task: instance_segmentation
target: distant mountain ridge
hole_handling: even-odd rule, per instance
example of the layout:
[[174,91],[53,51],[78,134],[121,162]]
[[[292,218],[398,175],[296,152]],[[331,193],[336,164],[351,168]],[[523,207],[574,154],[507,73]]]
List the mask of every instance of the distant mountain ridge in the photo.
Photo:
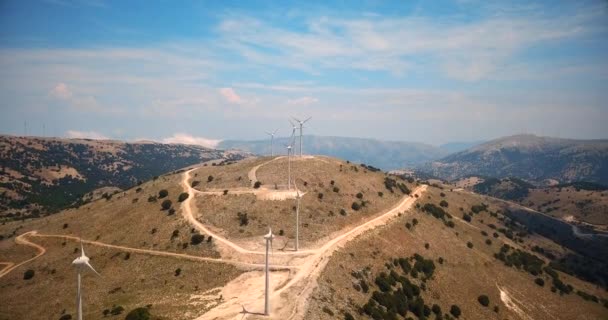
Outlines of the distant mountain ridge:
[[533,182],[538,182],[548,179],[554,179],[564,183],[580,181],[585,181],[608,184],[608,140],[582,140],[541,137],[533,135],[516,135],[501,138],[484,143],[421,166],[419,169],[432,175],[448,180],[452,180],[474,175],[495,177],[500,178],[515,177]]
[[37,137],[0,136],[0,214],[8,212],[13,213],[23,210],[32,215],[58,210],[77,201],[85,194],[102,187],[116,187],[124,189],[137,183],[171,171],[202,162],[217,159],[233,160],[243,158],[242,153],[216,150],[194,145],[166,144],[149,142],[129,143],[106,140],[45,138]]
[[[398,141],[387,141],[372,139],[345,137],[326,136],[304,135],[303,140],[303,149],[305,154],[314,154],[331,156],[349,160],[353,162],[368,164],[386,170],[390,170],[411,167],[446,156],[448,152],[438,147],[422,143]],[[239,140],[224,140],[217,146],[221,149],[237,149],[261,155],[270,154],[270,139],[264,140],[247,141]],[[285,145],[289,143],[289,138],[282,137],[274,139],[274,154],[286,154]],[[300,141],[296,138],[296,148]]]

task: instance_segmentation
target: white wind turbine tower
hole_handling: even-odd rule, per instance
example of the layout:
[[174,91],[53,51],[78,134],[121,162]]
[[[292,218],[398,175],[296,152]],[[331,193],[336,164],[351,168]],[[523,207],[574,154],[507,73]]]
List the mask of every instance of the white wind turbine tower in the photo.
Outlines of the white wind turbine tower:
[[292,149],[292,145],[290,144],[288,145],[286,145],[288,156],[288,190],[292,189],[291,188],[291,161]]
[[270,135],[271,139],[270,144],[271,158],[273,155],[273,143],[274,135],[277,133],[278,129],[275,130],[275,131],[271,133],[266,131],[266,134]]
[[299,125],[300,136],[299,141],[299,145],[300,157],[302,157],[302,143],[303,127],[304,123],[305,123],[311,119],[311,117],[309,117],[306,119],[302,121],[294,117],[292,117]]
[[272,241],[274,237],[272,233],[270,226],[269,231],[264,237],[266,241],[265,266],[265,306],[264,313],[267,317],[270,312],[269,287],[269,249],[272,250]]
[[299,189],[298,190],[295,180],[294,182],[294,186],[296,190],[296,234],[295,247],[295,251],[299,251],[299,213],[300,201],[302,197],[305,194],[300,194]]
[[91,265],[89,262],[90,259],[86,256],[83,248],[82,239],[80,244],[81,248],[81,255],[75,259],[72,263],[77,269],[78,276],[77,300],[77,314],[78,312],[77,320],[82,320],[82,301],[81,280],[81,273],[83,269],[88,268],[98,275],[100,275]]

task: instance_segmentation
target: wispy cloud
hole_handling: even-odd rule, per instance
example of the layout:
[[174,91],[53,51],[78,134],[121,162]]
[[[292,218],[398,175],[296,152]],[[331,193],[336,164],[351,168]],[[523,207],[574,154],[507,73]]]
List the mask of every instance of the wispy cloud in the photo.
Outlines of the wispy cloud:
[[192,145],[198,145],[210,148],[216,148],[221,141],[216,139],[210,139],[203,137],[199,137],[184,133],[174,133],[172,137],[165,138],[161,141],[164,143],[187,144]]
[[240,104],[244,102],[244,100],[236,93],[234,89],[228,87],[226,88],[221,88],[220,87],[219,92],[226,101],[232,103],[236,104]]
[[301,97],[287,100],[287,104],[290,105],[301,106],[305,106],[316,103],[319,101],[318,99],[313,97],[305,96],[306,97]]
[[98,132],[94,131],[86,131],[68,130],[65,134],[67,138],[81,138],[100,140],[105,140],[109,139],[108,137]]

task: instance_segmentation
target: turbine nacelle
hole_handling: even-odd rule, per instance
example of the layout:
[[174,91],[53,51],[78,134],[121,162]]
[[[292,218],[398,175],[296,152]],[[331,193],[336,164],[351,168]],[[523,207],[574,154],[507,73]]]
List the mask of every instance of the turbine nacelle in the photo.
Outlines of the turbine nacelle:
[[100,275],[92,266],[90,263],[90,258],[86,256],[84,250],[82,242],[80,243],[81,247],[81,255],[75,259],[73,260],[72,265],[73,265],[79,269],[88,268],[92,271],[98,275]]

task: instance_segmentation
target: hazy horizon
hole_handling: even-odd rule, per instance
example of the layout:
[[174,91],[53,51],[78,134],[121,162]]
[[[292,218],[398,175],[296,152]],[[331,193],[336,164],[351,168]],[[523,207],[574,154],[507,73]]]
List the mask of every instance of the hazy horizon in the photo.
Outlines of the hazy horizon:
[[477,1],[331,3],[313,2],[289,6],[272,2],[228,4],[213,2],[167,3],[51,0],[36,2],[4,1],[0,6],[0,65],[3,72],[0,88],[2,103],[1,131],[9,134],[49,136],[208,143],[220,140],[259,140],[267,137],[264,132],[278,128],[280,137],[292,133],[287,118],[313,116],[304,134],[427,143],[434,145],[485,140],[522,133],[574,139],[607,139],[608,64],[606,60],[608,27],[608,4],[604,1],[543,1],[510,3]]

